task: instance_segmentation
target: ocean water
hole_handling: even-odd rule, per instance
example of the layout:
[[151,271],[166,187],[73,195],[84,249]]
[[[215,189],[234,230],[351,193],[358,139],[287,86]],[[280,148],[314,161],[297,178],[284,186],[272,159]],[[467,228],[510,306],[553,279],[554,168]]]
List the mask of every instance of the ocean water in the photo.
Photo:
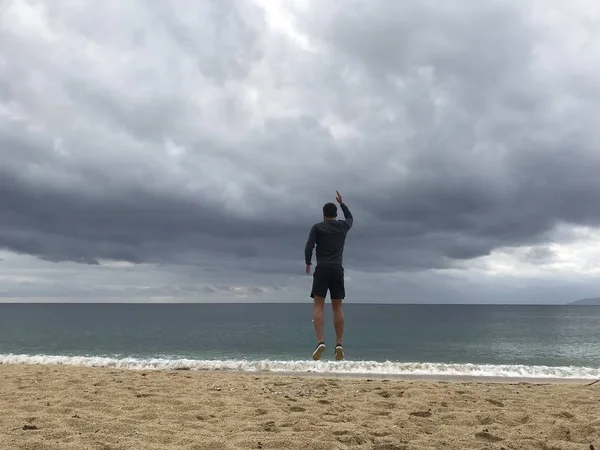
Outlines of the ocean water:
[[321,361],[311,361],[311,355],[315,342],[312,320],[312,304],[65,304],[0,304],[0,363],[46,364],[51,363],[143,369],[174,369],[179,368],[254,371],[406,375],[467,375],[528,378],[600,378],[600,307],[578,306],[390,305],[348,304],[344,306],[346,325],[344,340],[346,360],[338,362],[333,359],[334,336],[330,304],[326,303],[325,338],[329,346]]

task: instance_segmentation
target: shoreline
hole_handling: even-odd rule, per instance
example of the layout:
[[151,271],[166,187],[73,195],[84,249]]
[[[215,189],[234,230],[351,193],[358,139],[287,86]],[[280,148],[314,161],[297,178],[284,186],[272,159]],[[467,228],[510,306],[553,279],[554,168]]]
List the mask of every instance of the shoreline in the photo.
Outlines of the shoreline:
[[600,378],[523,377],[502,376],[466,375],[409,374],[354,373],[303,371],[276,371],[217,369],[197,369],[185,367],[179,368],[124,367],[99,365],[95,366],[71,364],[39,363],[0,363],[0,367],[22,366],[60,368],[73,368],[115,370],[138,372],[162,372],[169,373],[186,372],[198,374],[204,373],[231,376],[289,377],[296,378],[353,380],[366,381],[374,380],[397,381],[412,381],[436,383],[457,383],[498,384],[517,385],[521,384],[544,385],[556,384],[573,385],[593,385],[600,382]]
[[[578,385],[588,385],[597,381],[596,379],[580,378],[573,378],[509,377],[470,375],[435,375],[385,374],[345,373],[309,372],[279,372],[257,371],[255,372],[207,370],[206,372],[228,373],[242,375],[246,375],[293,377],[319,378],[326,379],[346,379],[366,381],[371,380],[400,381],[411,381],[441,383],[452,383],[505,384],[527,384],[546,385],[555,384]],[[172,369],[172,371],[189,371],[180,369]],[[193,372],[205,372],[199,371],[189,370]]]

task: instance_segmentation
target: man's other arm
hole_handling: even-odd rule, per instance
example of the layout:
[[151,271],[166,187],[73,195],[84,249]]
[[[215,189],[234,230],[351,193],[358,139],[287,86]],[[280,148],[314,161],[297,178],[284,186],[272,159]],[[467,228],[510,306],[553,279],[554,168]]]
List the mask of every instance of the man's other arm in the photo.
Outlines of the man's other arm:
[[312,255],[313,251],[316,241],[316,226],[313,226],[310,231],[307,242],[306,241],[305,252],[305,263],[307,266],[311,265]]
[[352,214],[345,203],[341,203],[340,206],[344,215],[345,220],[341,221],[341,222],[346,224],[347,227],[347,231],[351,229],[353,225],[353,218]]

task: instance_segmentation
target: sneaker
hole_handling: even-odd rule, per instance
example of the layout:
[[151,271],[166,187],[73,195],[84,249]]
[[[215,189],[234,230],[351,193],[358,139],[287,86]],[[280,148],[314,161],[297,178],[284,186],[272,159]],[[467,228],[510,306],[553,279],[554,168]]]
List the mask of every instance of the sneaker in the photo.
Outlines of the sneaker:
[[314,351],[312,355],[313,360],[318,360],[320,359],[322,354],[326,348],[326,347],[325,343],[321,341],[317,346]]
[[344,358],[344,352],[343,348],[341,344],[337,344],[335,348],[335,359],[338,360],[343,360]]

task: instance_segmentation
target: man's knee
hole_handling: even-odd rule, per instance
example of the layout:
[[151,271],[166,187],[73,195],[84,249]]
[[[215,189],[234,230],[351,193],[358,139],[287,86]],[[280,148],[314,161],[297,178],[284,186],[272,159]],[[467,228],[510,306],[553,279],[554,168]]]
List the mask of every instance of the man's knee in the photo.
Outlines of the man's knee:
[[334,311],[342,311],[342,300],[340,299],[333,299],[331,300],[332,308]]

